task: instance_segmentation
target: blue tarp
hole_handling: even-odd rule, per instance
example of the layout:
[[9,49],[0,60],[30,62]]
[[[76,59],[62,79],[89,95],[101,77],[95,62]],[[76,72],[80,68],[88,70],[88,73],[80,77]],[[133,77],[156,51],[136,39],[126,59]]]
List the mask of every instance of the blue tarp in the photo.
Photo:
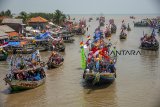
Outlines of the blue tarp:
[[11,46],[20,46],[20,42],[9,42],[8,45]]
[[51,36],[49,32],[46,32],[46,33],[38,35],[37,37],[36,35],[36,39],[45,39],[51,37]]

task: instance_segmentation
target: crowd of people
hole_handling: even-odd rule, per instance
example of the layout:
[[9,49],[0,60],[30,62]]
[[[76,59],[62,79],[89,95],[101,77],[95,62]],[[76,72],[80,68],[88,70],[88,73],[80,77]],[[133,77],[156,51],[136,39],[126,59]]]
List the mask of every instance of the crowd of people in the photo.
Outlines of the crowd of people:
[[89,52],[87,57],[86,72],[107,72],[114,73],[116,69],[114,65],[115,63],[115,55],[114,58],[112,58],[113,56],[111,57],[110,53],[111,51],[111,47],[112,45],[109,39],[108,43],[106,43],[105,44],[104,39],[102,35],[102,32],[98,30],[96,30],[95,33],[94,37],[92,38],[94,38],[92,43],[90,45],[92,46],[87,45],[89,46]]
[[63,57],[55,51],[53,51],[50,57],[49,58],[48,64],[49,63],[53,63],[57,65],[64,61]]
[[39,51],[36,51],[36,52],[29,56],[23,57],[22,55],[18,55],[16,58],[15,56],[11,58],[11,75],[8,77],[16,80],[36,81],[43,79],[45,77],[45,73],[43,68],[43,64],[41,63],[39,62],[41,62],[40,58]]
[[150,36],[148,34],[144,34],[144,35],[141,39],[141,44],[145,47],[150,47],[154,45],[156,45],[157,41],[155,37],[155,35],[154,31],[153,31]]

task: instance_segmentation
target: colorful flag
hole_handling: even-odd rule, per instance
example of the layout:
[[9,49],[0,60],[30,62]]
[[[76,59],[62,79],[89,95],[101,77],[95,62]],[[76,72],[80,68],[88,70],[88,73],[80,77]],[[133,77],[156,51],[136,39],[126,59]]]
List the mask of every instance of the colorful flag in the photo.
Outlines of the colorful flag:
[[84,71],[86,67],[86,59],[84,49],[82,46],[81,51],[81,66]]

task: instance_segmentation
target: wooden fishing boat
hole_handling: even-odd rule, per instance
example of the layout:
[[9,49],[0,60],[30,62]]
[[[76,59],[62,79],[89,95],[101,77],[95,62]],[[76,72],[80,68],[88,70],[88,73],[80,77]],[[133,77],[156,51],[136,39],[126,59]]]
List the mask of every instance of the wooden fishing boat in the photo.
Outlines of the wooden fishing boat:
[[[44,73],[44,77],[42,79],[38,80],[21,80],[15,79],[16,78],[11,76],[11,75],[8,76],[7,74],[6,77],[4,79],[5,82],[9,85],[13,92],[14,91],[26,90],[35,88],[45,83],[46,77]],[[44,70],[43,67],[41,70],[45,71]]]
[[81,29],[76,30],[76,35],[84,35],[86,31],[84,29],[80,28]]
[[39,39],[38,41],[38,38],[35,42],[36,49],[40,51],[40,52],[47,51],[51,48],[49,47],[52,47],[52,45],[51,41],[50,41],[46,39]]
[[159,42],[157,40],[155,44],[142,43],[141,42],[140,49],[149,50],[157,51],[159,48]]
[[101,16],[99,20],[99,26],[104,26],[105,21],[105,17]]
[[62,66],[64,62],[63,61],[58,64],[58,63],[49,62],[47,63],[48,69],[53,68],[57,68],[61,66],[61,64]]
[[135,19],[135,17],[134,16],[130,16],[130,19]]
[[121,33],[120,35],[120,39],[126,39],[127,38],[127,34],[125,33]]
[[111,27],[111,33],[116,33],[117,27],[115,24],[112,24]]
[[83,77],[86,82],[94,84],[105,83],[109,83],[114,81],[116,77],[116,73],[102,72],[101,73],[97,72],[84,72]]
[[100,22],[99,25],[100,26],[104,26],[104,22]]
[[4,79],[6,83],[8,83],[12,90],[13,91],[15,91],[26,90],[35,88],[45,83],[46,77],[42,79],[37,81],[28,81],[20,80],[10,79],[6,78]]
[[61,44],[56,44],[54,49],[53,50],[60,52],[64,52],[65,51],[65,47],[64,43],[59,43]]
[[139,22],[133,22],[135,27],[149,27],[149,23],[147,22],[148,21],[144,19]]
[[122,24],[121,29],[126,30],[127,28],[128,27],[124,24]]
[[89,21],[90,23],[92,19],[93,21],[93,18],[89,18],[88,22]]
[[61,66],[63,64],[64,60],[64,59],[60,54],[55,51],[53,51],[47,63],[47,65],[49,69],[52,68],[57,68]]
[[49,47],[45,46],[38,46],[35,48],[41,52],[46,51],[47,51]]
[[19,47],[15,46],[17,47],[13,46],[8,46],[6,49],[9,54],[30,54],[36,51],[35,47],[21,47],[17,46]]
[[73,40],[73,35],[65,35],[67,36],[62,36],[64,44],[65,43],[72,43],[76,40],[74,38]]

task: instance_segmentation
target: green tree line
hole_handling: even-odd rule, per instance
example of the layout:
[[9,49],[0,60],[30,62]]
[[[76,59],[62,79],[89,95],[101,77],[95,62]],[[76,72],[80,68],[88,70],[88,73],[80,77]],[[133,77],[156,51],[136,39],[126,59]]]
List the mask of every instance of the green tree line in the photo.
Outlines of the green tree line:
[[[44,13],[40,12],[36,13],[28,13],[24,11],[20,12],[18,16],[15,18],[19,18],[23,19],[23,22],[26,23],[27,23],[27,22],[30,18],[39,16],[44,18],[50,21],[51,21],[56,24],[61,25],[62,25],[64,21],[68,18],[70,18],[70,16],[65,14],[61,11],[60,10],[56,10],[52,13]],[[13,16],[11,11],[9,10],[5,11],[1,11],[0,13],[0,16],[12,17],[10,18],[14,17]]]

